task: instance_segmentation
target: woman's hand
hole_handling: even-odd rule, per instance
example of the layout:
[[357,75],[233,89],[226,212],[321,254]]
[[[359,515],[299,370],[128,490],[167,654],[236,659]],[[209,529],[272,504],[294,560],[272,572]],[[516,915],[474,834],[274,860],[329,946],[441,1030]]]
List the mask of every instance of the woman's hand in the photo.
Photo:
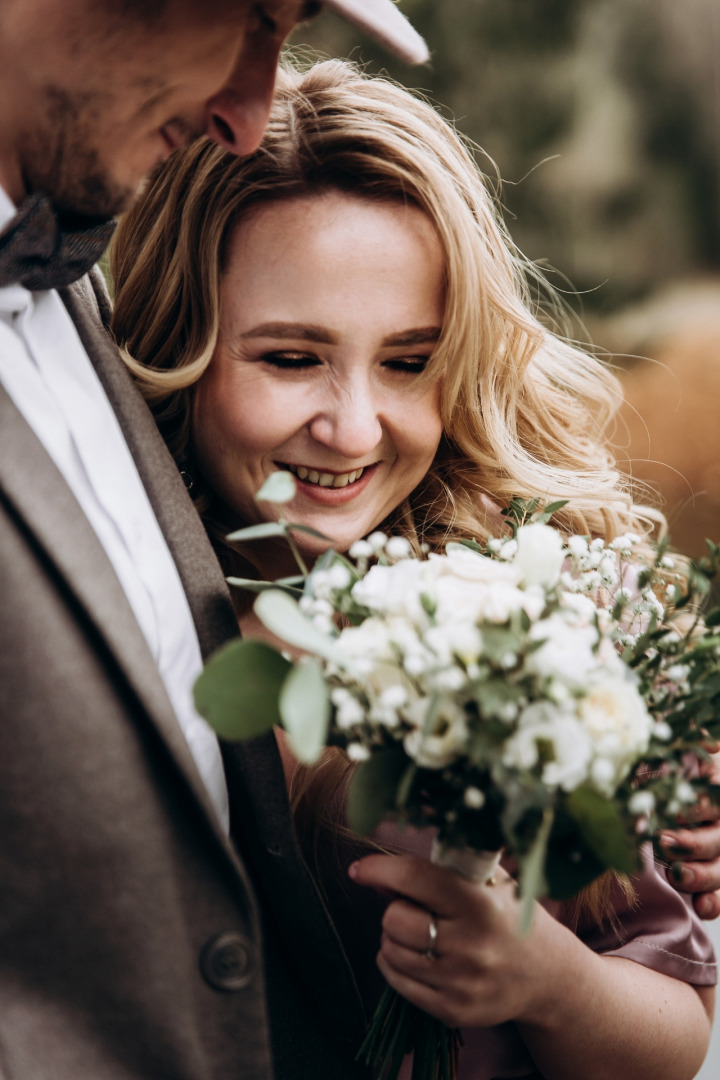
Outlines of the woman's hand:
[[[521,938],[518,931],[519,913],[515,882],[500,868],[495,873],[496,884],[483,886],[470,882],[451,870],[437,867],[418,857],[370,855],[350,868],[355,881],[394,895],[384,914],[378,965],[387,982],[404,997],[450,1026],[491,1026],[513,1019],[534,1019],[547,1002],[551,965],[559,959],[566,931],[538,905],[530,934]],[[432,917],[438,930],[431,956],[427,955]]]
[[[679,890],[693,894],[694,907],[701,918],[709,920],[720,916],[720,808],[705,802],[700,802],[692,828],[680,828],[663,835],[662,843],[668,857],[681,864],[681,877],[677,877],[673,869],[669,873],[669,879]],[[720,784],[720,754],[715,754],[709,774],[715,783]]]
[[[351,865],[349,872],[356,883],[373,887],[392,896],[384,916],[378,965],[389,984],[417,1006],[451,1026],[486,1028],[513,1019],[540,1074],[553,1080],[653,1080],[689,1080],[697,1074],[707,1049],[714,998],[711,987],[694,987],[625,958],[597,955],[537,904],[530,933],[521,938],[518,932],[519,909],[513,880],[500,869],[495,886],[477,885],[415,856],[371,855]],[[432,940],[429,931],[433,912],[437,929],[432,956],[425,955]]]

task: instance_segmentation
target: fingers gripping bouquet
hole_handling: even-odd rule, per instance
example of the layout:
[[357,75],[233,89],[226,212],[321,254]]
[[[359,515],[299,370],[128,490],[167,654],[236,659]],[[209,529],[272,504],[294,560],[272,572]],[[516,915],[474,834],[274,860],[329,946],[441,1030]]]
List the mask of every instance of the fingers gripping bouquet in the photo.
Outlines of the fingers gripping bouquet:
[[[542,511],[516,499],[506,513],[513,537],[450,544],[444,553],[416,559],[404,539],[376,533],[352,546],[347,557],[329,551],[306,579],[280,582],[281,589],[258,586],[257,614],[270,631],[305,654],[294,663],[261,642],[234,642],[212,660],[195,688],[199,708],[224,737],[247,737],[281,722],[297,757],[308,763],[328,745],[341,746],[357,764],[348,793],[348,820],[354,830],[368,835],[384,820],[436,830],[434,859],[478,880],[487,880],[503,848],[517,860],[524,927],[528,927],[535,897],[569,898],[609,868],[628,874],[639,868],[639,848],[704,794],[718,794],[697,771],[697,762],[720,733],[720,635],[715,612],[703,622],[693,609],[720,561],[714,545],[704,563],[681,577],[661,547],[649,551],[632,534],[609,542],[562,535],[546,523],[561,503]],[[395,1076],[403,1054],[415,1046],[416,1077],[452,1077],[455,1036],[387,989],[363,1049],[368,1062]]]

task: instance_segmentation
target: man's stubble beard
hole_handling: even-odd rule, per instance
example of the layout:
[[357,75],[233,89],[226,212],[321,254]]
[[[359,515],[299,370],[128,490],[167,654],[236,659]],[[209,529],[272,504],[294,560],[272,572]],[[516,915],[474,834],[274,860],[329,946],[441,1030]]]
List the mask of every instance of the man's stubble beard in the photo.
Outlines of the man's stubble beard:
[[128,209],[138,189],[124,188],[109,176],[94,141],[95,132],[102,131],[103,117],[107,104],[99,94],[78,92],[73,95],[58,87],[47,87],[45,93],[46,106],[44,127],[26,132],[20,148],[24,184],[27,193],[42,193],[49,196],[56,211],[61,215],[75,218],[108,219]]

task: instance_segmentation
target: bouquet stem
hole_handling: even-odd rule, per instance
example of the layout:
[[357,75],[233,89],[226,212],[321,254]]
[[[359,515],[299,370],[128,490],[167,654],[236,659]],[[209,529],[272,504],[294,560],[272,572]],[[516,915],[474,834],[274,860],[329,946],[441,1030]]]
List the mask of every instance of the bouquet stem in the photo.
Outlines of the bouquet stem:
[[[463,1042],[459,1029],[452,1029],[410,1003],[387,985],[378,1003],[366,1036],[356,1058],[371,1068],[380,1080],[396,1080],[405,1056],[412,1052],[413,1058],[411,1080],[457,1080],[459,1049]],[[501,852],[476,851],[469,848],[446,847],[435,840],[432,847],[431,862],[453,870],[468,879],[483,884],[490,880],[500,861]]]

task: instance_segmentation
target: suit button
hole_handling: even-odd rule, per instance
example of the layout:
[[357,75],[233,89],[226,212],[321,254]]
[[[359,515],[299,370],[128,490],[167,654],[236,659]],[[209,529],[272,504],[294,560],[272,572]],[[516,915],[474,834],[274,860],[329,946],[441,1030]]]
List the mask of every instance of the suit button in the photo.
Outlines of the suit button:
[[203,976],[213,988],[224,991],[237,991],[248,985],[254,974],[254,950],[251,942],[239,932],[228,931],[219,934],[209,940],[201,952],[200,965]]

